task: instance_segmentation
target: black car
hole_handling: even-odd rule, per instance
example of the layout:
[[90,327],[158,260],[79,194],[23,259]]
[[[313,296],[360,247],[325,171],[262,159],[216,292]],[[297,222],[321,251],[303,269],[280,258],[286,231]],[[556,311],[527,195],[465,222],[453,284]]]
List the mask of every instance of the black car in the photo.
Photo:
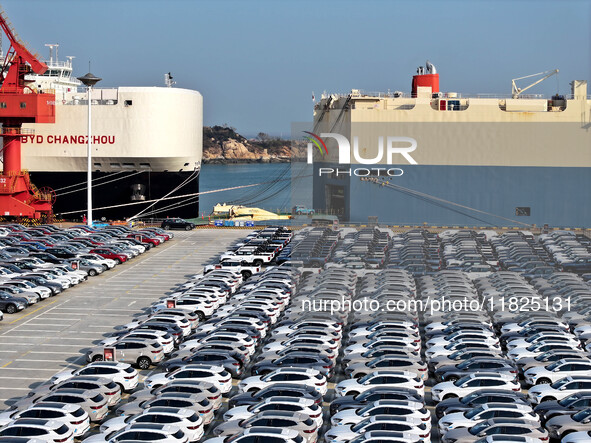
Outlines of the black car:
[[180,218],[173,218],[164,220],[161,224],[161,228],[167,230],[172,229],[176,229],[191,230],[195,228],[195,224]]
[[64,259],[75,258],[76,254],[67,248],[63,246],[59,247],[47,248],[44,252],[48,254],[50,254],[58,258]]
[[534,408],[534,411],[539,414],[544,422],[557,415],[567,415],[591,407],[591,391],[581,391],[573,394],[559,401],[548,401],[542,402]]
[[451,413],[462,412],[470,410],[479,405],[490,403],[507,403],[528,404],[527,395],[520,392],[489,389],[482,389],[469,394],[461,399],[455,398],[451,398],[441,401],[436,407],[435,411],[438,418]]
[[299,398],[306,398],[313,399],[316,404],[321,404],[323,397],[313,386],[297,385],[286,383],[278,383],[254,392],[249,392],[233,396],[228,402],[228,407],[231,408],[238,406],[250,405],[258,403],[267,398],[278,396],[285,396]]
[[30,254],[30,257],[33,257],[38,258],[48,263],[57,264],[59,264],[63,262],[63,260],[58,258],[54,255],[50,253],[46,252],[34,252]]
[[394,387],[378,387],[374,388],[371,388],[361,393],[354,395],[347,395],[342,397],[338,397],[333,400],[330,405],[330,414],[333,415],[342,410],[362,407],[379,400],[409,400],[422,403],[425,400],[414,390],[406,388]]

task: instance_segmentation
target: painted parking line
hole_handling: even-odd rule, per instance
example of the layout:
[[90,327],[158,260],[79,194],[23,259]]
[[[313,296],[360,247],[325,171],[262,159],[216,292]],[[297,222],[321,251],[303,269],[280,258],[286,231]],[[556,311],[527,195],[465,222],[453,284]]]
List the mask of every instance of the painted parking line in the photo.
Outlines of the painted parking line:
[[[35,313],[39,311],[60,301],[61,300],[57,299],[50,302],[49,303],[39,307],[34,310],[27,313],[15,319],[7,324],[11,325]],[[67,301],[69,300],[65,300],[62,304],[69,302]]]
[[0,376],[0,379],[19,380],[24,380],[39,381],[43,381],[49,379],[46,377],[20,377],[12,376],[8,377],[4,376]]
[[15,370],[20,371],[30,371],[34,372],[43,371],[50,371],[54,372],[57,371],[53,368],[26,368],[14,367],[6,366],[8,367],[4,367],[0,368],[0,374],[2,370],[3,371]]

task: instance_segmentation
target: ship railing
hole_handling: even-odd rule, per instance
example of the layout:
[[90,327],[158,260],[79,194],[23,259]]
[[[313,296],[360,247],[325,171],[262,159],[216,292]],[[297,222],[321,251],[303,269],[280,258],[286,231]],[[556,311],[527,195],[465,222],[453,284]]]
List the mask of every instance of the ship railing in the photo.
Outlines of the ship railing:
[[[69,100],[64,100],[63,105],[74,105],[72,106],[80,105],[84,105],[84,106],[88,105],[88,100],[86,99],[67,99]],[[92,99],[92,105],[116,105],[118,102],[118,100],[102,100]]]
[[72,67],[70,62],[68,61],[55,61],[44,60],[44,62],[50,69],[53,68],[70,68]]
[[[346,94],[340,93],[329,94],[326,98],[330,96],[337,99],[350,97],[355,98],[363,97],[376,98],[416,98],[416,94],[398,91],[376,92],[371,92],[362,90],[358,90],[355,94],[349,93]],[[488,99],[511,99],[513,94],[480,93],[472,94],[465,94],[453,92],[448,92],[434,93],[432,98],[453,99],[471,98]],[[546,99],[547,97],[543,94],[522,94],[518,97],[521,99]],[[573,99],[573,95],[563,95],[568,99]],[[591,98],[589,95],[587,99]]]
[[15,127],[8,127],[4,126],[0,128],[0,136],[21,135],[34,135],[35,133],[34,129],[29,128]]
[[54,89],[25,89],[24,92],[26,94],[43,94],[54,95],[56,94],[56,90]]

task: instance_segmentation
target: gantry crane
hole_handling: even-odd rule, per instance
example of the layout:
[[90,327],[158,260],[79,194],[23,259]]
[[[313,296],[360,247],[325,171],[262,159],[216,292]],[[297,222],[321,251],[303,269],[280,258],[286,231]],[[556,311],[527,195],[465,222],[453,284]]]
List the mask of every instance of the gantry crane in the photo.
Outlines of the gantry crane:
[[21,141],[23,137],[32,135],[32,131],[22,129],[22,123],[55,123],[55,93],[51,91],[36,91],[27,86],[26,75],[30,73],[43,74],[49,67],[29,51],[16,35],[4,12],[0,9],[0,26],[10,42],[10,47],[6,54],[0,73],[0,122],[2,126],[0,134],[3,138],[3,170],[0,176],[0,216],[8,216],[25,217],[38,219],[52,214],[52,193],[48,191],[39,191],[31,182],[28,172],[21,169]]

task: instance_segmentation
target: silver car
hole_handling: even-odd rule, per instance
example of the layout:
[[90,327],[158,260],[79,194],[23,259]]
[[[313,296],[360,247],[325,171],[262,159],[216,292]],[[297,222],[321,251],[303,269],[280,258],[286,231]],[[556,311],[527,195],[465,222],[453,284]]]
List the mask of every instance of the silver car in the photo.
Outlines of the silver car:
[[29,395],[38,398],[51,392],[56,392],[65,389],[81,389],[89,391],[93,391],[102,395],[107,399],[107,403],[109,407],[116,405],[121,399],[121,389],[119,385],[110,379],[96,376],[76,376],[54,385],[50,384],[44,384],[29,393]]
[[[164,357],[164,353],[163,348],[157,340],[134,338],[128,338],[117,342],[111,346],[116,349],[114,357],[116,361],[137,365],[141,369],[148,369],[152,364],[160,362]],[[92,347],[87,353],[86,356],[88,362],[104,361],[105,346]]]
[[[31,403],[54,402],[76,404],[83,408],[85,412],[89,415],[90,421],[95,422],[101,421],[105,417],[108,412],[107,400],[103,395],[92,390],[88,391],[83,389],[63,389],[46,394],[36,399]],[[23,405],[20,409],[25,409],[28,407]]]
[[228,436],[237,434],[247,428],[255,426],[265,426],[286,429],[291,429],[295,430],[308,442],[315,442],[317,439],[318,428],[316,422],[310,418],[307,414],[297,412],[277,411],[265,411],[246,419],[239,419],[224,423],[215,428],[213,432],[217,436]]

